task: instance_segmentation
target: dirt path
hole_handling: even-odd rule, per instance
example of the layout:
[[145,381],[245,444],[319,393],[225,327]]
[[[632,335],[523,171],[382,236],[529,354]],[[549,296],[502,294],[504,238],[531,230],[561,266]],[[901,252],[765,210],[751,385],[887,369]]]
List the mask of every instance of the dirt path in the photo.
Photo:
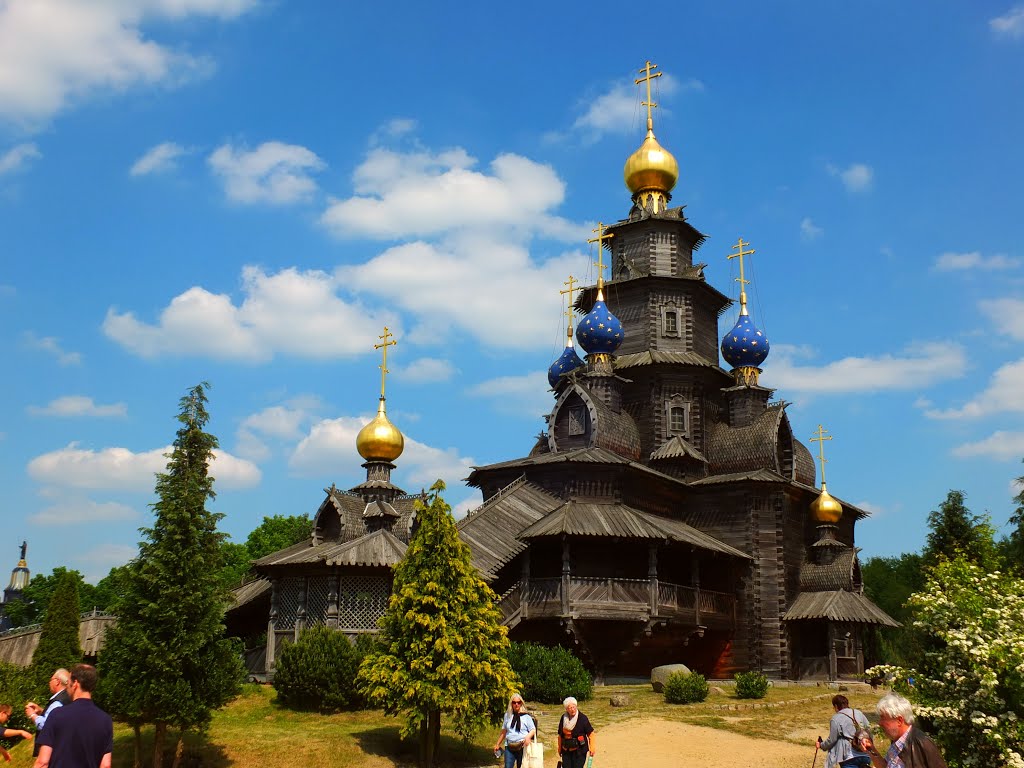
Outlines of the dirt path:
[[[628,722],[610,725],[597,730],[595,768],[650,768],[655,765],[670,768],[808,768],[814,757],[814,746],[799,746],[786,742],[765,741],[710,728],[662,720],[633,720]],[[557,759],[552,753],[546,756],[546,768],[553,768]],[[817,766],[821,767],[823,755],[817,755]],[[808,740],[808,745],[814,744],[812,735]]]

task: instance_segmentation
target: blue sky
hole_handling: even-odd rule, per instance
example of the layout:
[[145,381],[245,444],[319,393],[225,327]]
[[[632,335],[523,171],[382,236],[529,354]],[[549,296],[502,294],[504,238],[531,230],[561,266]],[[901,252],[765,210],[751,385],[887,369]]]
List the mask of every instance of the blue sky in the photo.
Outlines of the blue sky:
[[820,422],[835,438],[827,445],[829,490],[874,512],[857,530],[866,557],[919,549],[928,514],[952,487],[965,490],[971,508],[1005,524],[1024,452],[1024,222],[1020,181],[1024,167],[1024,5],[1009,3],[696,3],[637,6],[598,2],[579,12],[570,4],[277,3],[252,0],[8,0],[0,3],[0,332],[5,410],[0,425],[0,569],[12,568],[25,538],[33,573],[67,564],[94,579],[132,556],[173,431],[178,398],[195,382],[210,381],[211,425],[222,446],[214,467],[224,530],[240,541],[265,515],[315,512],[325,486],[351,487],[364,478],[353,437],[377,406],[379,354],[371,348],[387,323],[399,339],[389,355],[388,413],[408,439],[393,480],[412,492],[444,476],[450,502],[463,511],[480,497],[460,483],[470,467],[526,454],[552,402],[544,374],[565,339],[558,289],[570,273],[592,283],[590,229],[629,213],[621,166],[644,136],[635,73],[648,59],[658,64],[656,134],[681,164],[673,200],[709,238],[698,254],[713,285],[735,297],[730,247],[740,235],[758,251],[748,262],[752,314],[773,343],[761,381],[788,402],[794,429],[806,441]]

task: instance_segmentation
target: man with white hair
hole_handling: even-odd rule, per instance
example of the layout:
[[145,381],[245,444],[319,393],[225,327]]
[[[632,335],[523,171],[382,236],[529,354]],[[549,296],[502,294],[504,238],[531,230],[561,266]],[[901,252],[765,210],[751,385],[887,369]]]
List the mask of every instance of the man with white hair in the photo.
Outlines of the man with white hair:
[[[37,734],[42,731],[50,714],[55,710],[71,702],[71,697],[67,690],[70,679],[70,674],[67,669],[60,668],[55,671],[48,682],[48,686],[51,693],[49,700],[44,707],[30,701],[25,706],[25,714],[36,726]],[[33,756],[38,756],[40,747],[38,741],[34,744]]]
[[883,697],[876,706],[881,728],[892,742],[884,758],[880,754],[869,737],[863,738],[860,747],[871,756],[873,768],[948,768],[935,743],[922,731],[913,725],[914,715],[910,702],[900,695],[891,693]]

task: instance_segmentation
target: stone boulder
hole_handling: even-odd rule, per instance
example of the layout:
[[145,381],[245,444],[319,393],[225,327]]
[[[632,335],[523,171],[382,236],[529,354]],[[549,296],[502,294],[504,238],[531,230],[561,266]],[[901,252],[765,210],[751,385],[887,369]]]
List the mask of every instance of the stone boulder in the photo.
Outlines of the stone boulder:
[[654,691],[660,694],[663,690],[664,684],[670,675],[676,672],[681,672],[689,674],[691,670],[685,664],[669,664],[652,668],[651,673],[651,683]]
[[610,697],[609,702],[612,707],[627,707],[631,702],[630,696],[627,694],[615,694]]

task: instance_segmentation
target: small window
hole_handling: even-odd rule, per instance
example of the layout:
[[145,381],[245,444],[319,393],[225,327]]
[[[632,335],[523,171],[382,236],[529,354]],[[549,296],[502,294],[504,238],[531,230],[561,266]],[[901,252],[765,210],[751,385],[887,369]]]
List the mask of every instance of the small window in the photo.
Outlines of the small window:
[[686,409],[682,406],[672,406],[670,409],[670,431],[676,434],[685,434],[687,430],[687,416]]
[[678,317],[675,311],[670,310],[665,313],[665,335],[678,335]]
[[586,430],[586,425],[585,406],[580,405],[570,407],[568,413],[568,430],[570,436],[581,435],[585,434]]

